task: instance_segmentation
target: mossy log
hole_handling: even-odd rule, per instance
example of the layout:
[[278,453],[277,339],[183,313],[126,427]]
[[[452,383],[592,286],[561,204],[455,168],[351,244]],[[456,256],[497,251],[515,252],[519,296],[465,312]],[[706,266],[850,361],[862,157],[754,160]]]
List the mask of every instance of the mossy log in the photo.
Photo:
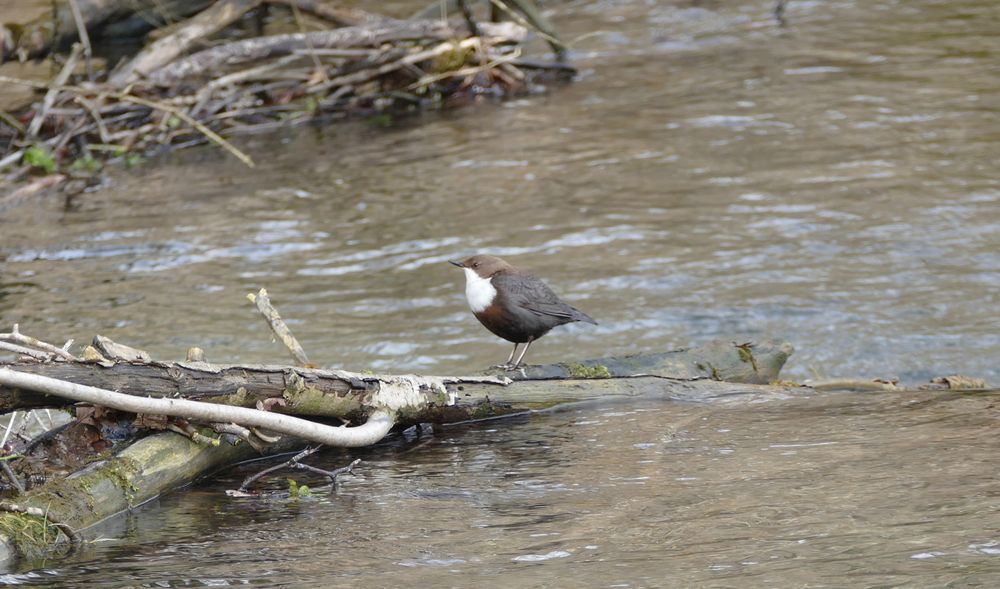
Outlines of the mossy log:
[[[440,388],[421,386],[426,401],[415,409],[400,415],[397,423],[404,425],[424,422],[439,423],[497,416],[557,405],[568,401],[593,399],[613,395],[631,396],[664,387],[664,379],[694,380],[711,395],[716,390],[703,381],[757,384],[773,382],[793,349],[788,343],[772,341],[748,343],[716,341],[697,347],[655,354],[643,354],[542,366],[528,366],[517,372],[498,373],[513,379],[512,385],[481,377],[439,377],[447,395],[442,397]],[[369,400],[383,386],[397,377],[283,366],[210,364],[201,362],[117,362],[113,363],[21,361],[5,365],[14,370],[111,390],[130,395],[179,398],[248,407],[280,398],[280,405],[271,406],[274,412],[304,416],[336,417],[361,422],[370,411]],[[0,385],[0,414],[15,410],[72,405],[72,400]],[[510,401],[515,397],[531,402],[524,406]]]
[[[808,393],[808,388],[754,384],[774,381],[792,349],[786,342],[747,344],[714,342],[698,348],[550,366],[530,366],[506,379],[491,377],[426,377],[373,375],[278,366],[220,366],[203,363],[123,362],[15,362],[3,366],[19,372],[28,372],[141,396],[176,397],[251,407],[260,402],[279,412],[365,421],[372,411],[371,399],[400,379],[440,385],[418,389],[425,399],[396,415],[397,428],[419,423],[451,424],[557,408],[567,403],[602,402],[638,397],[678,400],[745,399]],[[53,477],[42,485],[0,503],[0,548],[0,561],[38,556],[71,549],[73,540],[96,524],[228,464],[256,455],[258,451],[248,444],[199,445],[176,433],[162,432],[133,442],[110,457],[98,460],[67,477]],[[67,406],[72,401],[0,385],[0,413],[35,407]],[[266,450],[270,452],[302,445],[300,440],[286,436]]]
[[[0,503],[0,567],[18,559],[29,560],[71,551],[74,543],[80,541],[78,533],[112,516],[127,511],[168,491],[188,484],[197,478],[224,466],[259,455],[257,450],[246,444],[211,446],[199,445],[182,436],[169,431],[139,439],[112,457],[94,462],[69,477],[52,480],[13,499]],[[289,439],[272,447],[272,452],[290,449],[293,441]],[[34,510],[40,511],[43,515],[27,513]]]

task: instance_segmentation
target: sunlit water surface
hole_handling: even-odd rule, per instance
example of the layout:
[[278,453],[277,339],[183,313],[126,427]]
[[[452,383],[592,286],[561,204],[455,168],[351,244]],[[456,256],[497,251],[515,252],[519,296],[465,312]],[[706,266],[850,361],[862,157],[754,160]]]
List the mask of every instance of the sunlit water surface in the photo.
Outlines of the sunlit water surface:
[[[715,338],[785,337],[797,347],[786,376],[900,377],[912,382],[955,371],[1000,381],[1000,133],[1000,18],[993,2],[790,2],[787,28],[775,25],[767,2],[575,2],[557,9],[555,23],[573,45],[580,80],[539,96],[403,121],[388,130],[355,123],[254,140],[244,145],[259,163],[252,171],[214,149],[180,153],[115,178],[103,191],[0,211],[0,322],[52,340],[103,334],[171,360],[198,344],[213,361],[285,362],[244,295],[265,286],[316,363],[384,372],[464,373],[503,359],[508,348],[477,325],[464,304],[462,274],[444,262],[476,252],[498,253],[546,278],[558,292],[601,322],[555,330],[531,350],[535,363],[670,348]],[[840,396],[721,405],[646,404],[582,409],[487,427],[443,431],[363,453],[363,476],[304,501],[263,503],[224,497],[245,472],[150,505],[72,560],[33,567],[3,580],[51,587],[316,586],[774,586],[996,586],[1000,581],[1000,517],[993,477],[998,467],[994,397]],[[322,459],[340,465],[350,456],[331,453]]]

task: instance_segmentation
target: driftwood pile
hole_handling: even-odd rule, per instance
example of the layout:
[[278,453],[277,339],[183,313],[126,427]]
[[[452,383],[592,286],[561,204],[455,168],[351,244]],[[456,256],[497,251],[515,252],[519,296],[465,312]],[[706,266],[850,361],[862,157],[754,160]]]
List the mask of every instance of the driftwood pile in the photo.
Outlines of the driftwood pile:
[[[436,18],[394,19],[354,9],[335,9],[315,0],[219,0],[162,35],[129,60],[106,72],[95,73],[86,33],[89,23],[78,23],[83,42],[74,44],[58,75],[49,84],[0,76],[0,84],[21,84],[37,89],[40,101],[11,113],[0,108],[0,170],[10,182],[37,171],[85,176],[109,160],[134,161],[161,148],[214,142],[251,167],[252,158],[229,142],[226,137],[352,114],[376,116],[381,123],[398,113],[486,95],[501,97],[525,91],[538,71],[564,77],[573,71],[566,65],[529,63],[521,60],[521,45],[527,37],[529,20],[510,10],[518,22],[476,22],[469,10],[459,10],[451,20]],[[293,32],[221,40],[207,46],[204,42],[267,3],[294,7]],[[54,46],[59,39],[45,39],[24,31],[14,40],[9,29],[0,27],[0,59],[35,55]],[[329,28],[307,31],[301,20],[306,11]],[[69,0],[70,7],[82,0]]]

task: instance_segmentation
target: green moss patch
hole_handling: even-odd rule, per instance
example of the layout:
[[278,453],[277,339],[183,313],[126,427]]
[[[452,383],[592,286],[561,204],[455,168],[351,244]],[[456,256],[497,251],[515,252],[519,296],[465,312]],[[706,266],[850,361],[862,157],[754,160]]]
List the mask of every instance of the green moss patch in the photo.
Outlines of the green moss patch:
[[611,378],[610,370],[605,366],[600,364],[589,366],[581,364],[564,364],[567,374],[570,378],[581,379],[604,379]]

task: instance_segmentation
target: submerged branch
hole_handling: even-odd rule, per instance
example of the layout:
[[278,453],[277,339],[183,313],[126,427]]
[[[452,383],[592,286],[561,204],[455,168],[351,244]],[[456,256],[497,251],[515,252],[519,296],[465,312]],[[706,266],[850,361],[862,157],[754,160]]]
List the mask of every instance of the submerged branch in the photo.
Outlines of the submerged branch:
[[272,472],[289,467],[300,460],[313,454],[322,448],[322,446],[315,446],[306,449],[300,452],[285,462],[272,466],[247,477],[240,485],[238,492],[246,492],[247,488],[256,481]]

